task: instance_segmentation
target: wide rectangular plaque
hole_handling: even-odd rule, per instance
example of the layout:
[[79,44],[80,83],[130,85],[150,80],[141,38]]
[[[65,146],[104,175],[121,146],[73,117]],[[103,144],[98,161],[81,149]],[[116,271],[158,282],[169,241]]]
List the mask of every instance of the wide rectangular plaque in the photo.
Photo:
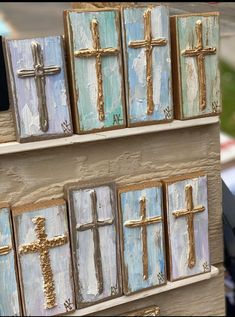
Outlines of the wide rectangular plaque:
[[61,199],[57,200],[53,199],[50,201],[34,204],[25,205],[13,208],[12,207],[14,230],[15,228],[17,254],[23,307],[23,311],[26,316],[52,316],[66,313],[75,310],[75,304],[71,258],[70,242],[67,217],[66,202]]
[[0,316],[21,316],[20,299],[18,284],[18,279],[16,266],[15,259],[15,252],[12,233],[12,228],[10,210],[9,206],[5,204],[3,205],[0,204]]
[[6,40],[6,52],[9,76],[8,77],[14,111],[13,111],[15,119],[17,140],[23,142],[60,137],[71,135],[73,131],[70,110],[70,106],[67,83],[67,79],[64,56],[64,49],[63,38],[59,36],[46,37],[18,40]]
[[218,115],[221,111],[220,77],[218,55],[219,57],[219,12],[212,13],[184,14],[171,17],[172,53],[173,76],[174,84],[174,97],[175,117],[178,119],[188,119],[207,116]]
[[164,224],[162,198],[162,188],[161,183],[153,182],[149,182],[144,184],[129,186],[119,190],[119,204],[120,224],[122,228],[121,234],[122,244],[121,242],[122,252],[123,276],[124,293],[128,294],[160,285],[166,284],[165,244],[164,243]]
[[167,224],[168,258],[169,277],[171,281],[177,280],[202,273],[210,271],[209,247],[208,242],[208,209],[207,186],[207,176],[199,174],[187,174],[189,175],[163,180],[165,188],[165,200]]
[[169,13],[167,6],[145,6],[132,6],[122,9],[122,25],[124,49],[126,94],[127,108],[128,126],[133,126],[151,124],[173,120],[172,85],[171,76],[170,36],[169,27]]
[[117,229],[117,206],[115,188],[115,184],[107,184],[82,188],[75,184],[67,187],[66,191],[69,204],[70,223],[72,231],[75,279],[77,303],[77,308],[88,306],[96,303],[116,297],[121,295],[119,245]]
[[69,10],[64,11],[65,36],[66,40],[68,56],[68,64],[70,71],[70,75],[72,98],[72,106],[76,132],[79,133],[84,133],[121,128],[126,127],[124,88],[123,81],[122,54],[119,10],[106,9],[108,10],[87,11]]

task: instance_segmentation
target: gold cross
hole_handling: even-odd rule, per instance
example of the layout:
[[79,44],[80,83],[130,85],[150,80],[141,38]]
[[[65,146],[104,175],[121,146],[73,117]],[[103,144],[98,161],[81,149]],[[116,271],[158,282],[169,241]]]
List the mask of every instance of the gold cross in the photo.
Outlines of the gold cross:
[[108,225],[112,225],[114,221],[114,219],[110,219],[104,220],[102,221],[98,220],[97,205],[97,198],[96,191],[91,189],[90,194],[92,205],[92,222],[90,223],[85,224],[81,225],[77,225],[76,228],[79,231],[93,230],[94,253],[94,257],[95,269],[96,277],[98,284],[98,291],[100,295],[103,291],[103,282],[102,263],[102,259],[101,257],[100,246],[99,227],[107,226]]
[[191,268],[195,266],[196,262],[195,246],[194,227],[194,214],[196,213],[205,211],[205,207],[201,205],[194,207],[193,205],[192,186],[190,185],[186,185],[185,188],[185,197],[186,209],[178,210],[173,212],[172,214],[177,218],[184,216],[188,217],[187,218],[188,233],[189,241],[189,248],[188,263],[188,267]]
[[10,246],[4,246],[0,247],[0,256],[5,255],[6,255],[11,251],[12,247]]
[[100,43],[99,28],[99,24],[97,20],[93,19],[90,24],[91,31],[92,35],[93,47],[89,49],[89,48],[79,50],[74,52],[74,56],[77,57],[95,57],[96,59],[96,73],[98,89],[97,94],[97,104],[98,116],[100,121],[105,121],[104,102],[103,86],[102,71],[102,56],[106,56],[115,55],[119,54],[119,49],[110,47],[106,48],[101,48]]
[[204,110],[206,107],[206,84],[205,63],[205,56],[208,55],[212,55],[216,53],[216,48],[210,47],[203,48],[202,26],[202,20],[197,20],[196,24],[197,44],[195,48],[190,49],[186,49],[182,51],[182,55],[186,57],[196,57],[196,59],[198,70],[199,92],[199,104],[200,110]]
[[33,59],[33,69],[21,69],[17,71],[18,78],[23,78],[34,77],[36,85],[37,94],[38,100],[38,107],[40,119],[40,128],[43,132],[47,132],[49,127],[48,113],[47,108],[46,102],[45,85],[45,76],[50,75],[54,75],[60,73],[61,69],[59,66],[44,66],[44,62],[40,43],[36,42],[31,42],[31,47]]
[[147,9],[144,13],[143,15],[144,19],[144,40],[130,41],[129,43],[129,47],[134,48],[145,48],[146,66],[146,71],[147,93],[147,114],[151,116],[154,110],[153,91],[152,69],[152,50],[154,46],[164,46],[167,44],[167,40],[164,38],[154,39],[152,38],[151,25],[151,9]]
[[143,277],[145,280],[148,279],[148,255],[147,234],[147,225],[157,223],[162,221],[162,217],[160,216],[153,217],[149,218],[146,217],[146,197],[141,197],[140,202],[140,210],[141,216],[140,220],[130,220],[125,222],[124,225],[125,226],[129,228],[132,228],[141,227],[142,233],[142,240],[143,252],[142,256],[143,268]]
[[45,229],[45,217],[36,217],[31,220],[35,225],[35,232],[37,239],[36,241],[28,244],[22,245],[19,248],[19,254],[39,253],[40,263],[41,268],[42,272],[44,287],[44,293],[46,302],[45,303],[45,308],[48,309],[52,308],[56,306],[56,298],[55,287],[51,265],[49,250],[52,248],[64,245],[68,242],[68,237],[65,235],[57,236],[51,239],[48,239]]

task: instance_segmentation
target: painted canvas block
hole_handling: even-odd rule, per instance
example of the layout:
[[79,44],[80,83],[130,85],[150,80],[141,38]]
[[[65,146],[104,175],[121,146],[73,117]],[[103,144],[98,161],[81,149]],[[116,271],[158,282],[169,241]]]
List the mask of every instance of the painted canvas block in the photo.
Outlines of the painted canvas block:
[[4,37],[0,36],[0,93],[0,111],[4,111],[9,109],[9,98],[7,82],[6,71],[6,67],[4,55],[3,44],[3,38]]
[[122,13],[122,22],[124,49],[125,71],[126,96],[127,108],[128,125],[132,126],[150,124],[173,120],[172,86],[171,75],[170,37],[169,28],[169,15],[167,6],[139,6],[123,8]]
[[70,76],[72,91],[72,105],[75,127],[77,133],[85,133],[103,130],[122,128],[126,126],[125,111],[125,103],[123,81],[122,54],[120,28],[120,19],[118,10],[108,10],[88,11],[68,10],[64,11],[65,35],[67,46],[67,50],[69,58]]
[[167,223],[168,248],[169,272],[170,280],[172,281],[177,280],[202,273],[210,271],[210,265],[208,239],[208,209],[207,186],[207,175],[193,174],[166,180],[163,180],[165,188],[165,200]]
[[18,141],[23,142],[31,141],[50,138],[68,136],[73,133],[72,126],[69,99],[63,45],[63,40],[61,36],[46,37],[20,40],[6,40],[6,52],[8,64],[9,76],[9,85],[11,89],[11,95],[14,111],[16,130]]
[[72,272],[70,242],[67,217],[66,203],[63,199],[53,200],[41,203],[25,205],[12,208],[14,226],[16,238],[16,246],[18,262],[24,316],[45,316],[62,315],[75,309],[75,303]]
[[0,205],[0,316],[20,316],[21,314],[20,301],[18,285],[17,279],[18,279],[17,275],[15,259],[15,252],[13,243],[12,230],[10,211],[9,206],[4,204],[5,205]]
[[117,214],[115,184],[106,184],[93,187],[82,188],[77,185],[68,186],[66,190],[69,204],[70,222],[73,238],[73,247],[75,279],[77,302],[77,308],[88,306],[96,303],[116,297],[121,295],[120,275],[119,242],[117,228]]
[[166,283],[165,253],[164,242],[164,225],[162,201],[162,187],[160,183],[154,182],[149,182],[145,184],[129,186],[119,190],[119,208],[122,230],[122,254],[123,272],[124,294],[130,294],[145,289],[164,284]]
[[218,60],[219,48],[219,13],[213,13],[193,14],[179,15],[171,17],[172,51],[173,78],[174,80],[174,97],[175,115],[177,119],[188,119],[198,117],[217,115],[221,112],[220,77]]

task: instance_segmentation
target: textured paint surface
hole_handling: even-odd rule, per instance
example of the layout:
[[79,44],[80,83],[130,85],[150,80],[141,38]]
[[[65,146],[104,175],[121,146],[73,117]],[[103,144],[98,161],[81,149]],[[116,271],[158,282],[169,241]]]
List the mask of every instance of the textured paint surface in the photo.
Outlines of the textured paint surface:
[[[143,289],[161,284],[165,282],[165,258],[164,243],[163,222],[147,225],[147,238],[148,260],[148,272],[149,276],[147,280],[143,280],[143,266],[142,255],[143,253],[141,228],[128,228],[123,225],[124,254],[123,254],[125,269],[128,275],[128,292],[134,292]],[[140,190],[137,190],[121,193],[121,204],[122,220],[123,224],[127,221],[140,219],[140,205],[139,201],[142,196],[146,197],[146,217],[162,216],[162,191],[161,187],[153,187]],[[162,275],[164,279],[159,279],[160,275]]]
[[[4,255],[0,255],[0,316],[20,316],[20,312],[18,294],[15,267],[14,252],[13,248],[8,254]],[[10,210],[7,208],[2,208],[0,211],[0,247],[7,246],[13,247],[12,244],[12,240],[10,222]]]
[[[21,281],[24,294],[25,307],[25,314],[28,316],[50,316],[58,314],[62,314],[66,312],[65,304],[66,300],[70,300],[72,309],[74,309],[73,291],[71,271],[71,262],[70,247],[69,242],[65,244],[51,249],[49,251],[54,281],[55,285],[56,299],[57,307],[50,309],[44,309],[44,304],[45,300],[43,290],[43,283],[41,265],[40,267],[39,253],[30,253],[17,256],[19,256],[22,281]],[[45,228],[49,239],[61,235],[65,235],[69,236],[66,210],[65,205],[60,205],[21,214],[15,217],[16,237],[17,249],[23,244],[34,242],[37,240],[35,233],[35,226],[32,221],[33,218],[39,216],[46,218]]]
[[[78,97],[77,106],[79,117],[80,131],[86,131],[111,127],[117,125],[119,120],[119,125],[124,124],[124,118],[122,92],[121,51],[118,26],[116,23],[118,13],[114,11],[106,11],[102,12],[69,12],[69,18],[73,36],[72,41],[73,50],[76,51],[81,49],[93,47],[92,36],[90,26],[92,19],[96,18],[99,24],[100,44],[102,49],[110,47],[120,49],[120,55],[106,56],[101,57],[102,63],[103,92],[104,96],[105,121],[99,121],[97,109],[97,80],[95,62],[95,57],[73,57],[75,77],[75,85]],[[115,121],[115,116],[120,119]]]
[[[218,61],[219,45],[219,18],[217,15],[208,17],[204,17],[199,15],[197,16],[181,17],[177,19],[177,38],[179,46],[178,54],[180,55],[180,62],[182,101],[182,112],[184,118],[190,118],[196,116],[213,113],[214,109],[221,107],[220,92],[220,77]],[[195,26],[198,20],[202,20],[202,29],[203,47],[216,47],[216,54],[205,56],[206,91],[206,107],[204,110],[200,110],[199,103],[199,92],[198,69],[196,59],[195,57],[186,57],[181,55],[181,52],[187,49],[195,48],[197,44],[197,38]]]
[[[168,199],[167,203],[168,229],[170,248],[172,268],[172,279],[178,279],[184,277],[190,276],[204,272],[204,264],[210,265],[208,239],[208,217],[207,194],[207,180],[206,176],[179,181],[167,186],[167,195]],[[201,205],[205,206],[205,210],[206,211],[194,214],[194,234],[195,240],[196,262],[195,266],[190,269],[188,265],[189,240],[187,222],[187,217],[176,218],[172,213],[176,210],[185,209],[185,185],[192,185],[193,201],[194,206]]]
[[169,36],[169,20],[168,9],[163,6],[155,6],[151,12],[151,27],[153,39],[164,38],[167,40],[167,45],[163,46],[154,46],[152,52],[152,65],[153,87],[153,99],[155,107],[152,115],[146,115],[147,105],[147,93],[146,70],[145,48],[129,48],[128,46],[130,41],[143,40],[144,38],[144,20],[143,15],[147,8],[148,7],[136,8],[128,8],[124,10],[123,19],[123,29],[125,32],[126,41],[125,42],[127,55],[126,58],[127,76],[126,81],[127,88],[128,116],[129,123],[134,123],[159,120],[172,119],[173,113],[171,79],[170,37]]
[[[98,282],[95,274],[94,251],[93,230],[90,229],[82,232],[76,231],[76,252],[78,276],[79,294],[77,294],[78,300],[78,304],[91,303],[116,295],[120,292],[118,280],[117,258],[116,247],[117,242],[115,222],[116,204],[113,191],[109,186],[94,187],[97,197],[97,207],[98,221],[111,219],[115,219],[113,225],[107,225],[99,228],[101,258],[103,277],[103,292],[98,295]],[[91,197],[90,196],[91,189],[81,189],[72,191],[75,220],[77,225],[81,225],[93,222],[92,215]]]
[[[8,40],[7,45],[12,66],[10,72],[10,82],[13,93],[13,100],[17,117],[17,130],[21,139],[33,136],[65,135],[71,133],[70,108],[67,87],[65,76],[64,59],[61,43],[62,40],[60,36],[54,36],[52,37],[40,38],[21,40]],[[46,81],[45,90],[49,121],[49,130],[45,133],[41,131],[39,123],[38,100],[35,80],[33,77],[27,78],[19,78],[17,75],[17,71],[21,69],[33,69],[33,58],[31,48],[31,41],[36,41],[41,44],[44,62],[44,66],[51,66],[56,65],[61,67],[61,73],[54,75],[45,75]],[[65,127],[67,131],[63,131]]]

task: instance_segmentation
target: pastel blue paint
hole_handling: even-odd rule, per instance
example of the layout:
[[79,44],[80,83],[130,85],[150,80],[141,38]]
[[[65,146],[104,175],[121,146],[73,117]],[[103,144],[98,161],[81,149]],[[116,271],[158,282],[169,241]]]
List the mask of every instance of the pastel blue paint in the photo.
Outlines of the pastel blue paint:
[[[139,220],[141,216],[140,213],[140,198],[144,196],[146,197],[146,217],[162,216],[163,211],[162,208],[162,187],[151,187],[146,189],[124,192],[120,193],[123,231],[123,239],[124,255],[123,253],[124,269],[128,278],[127,284],[128,293],[130,293],[161,284],[165,282],[165,259],[164,240],[163,221],[158,223],[147,225],[147,237],[148,259],[148,272],[149,276],[146,281],[143,277],[143,263],[142,258],[143,252],[142,235],[142,231],[141,227],[137,228],[129,228],[124,225],[125,221],[135,220]],[[161,272],[164,276],[163,280],[159,280],[158,275]]]
[[13,240],[12,238],[10,212],[9,208],[0,208],[0,247],[8,246],[12,247],[12,249],[8,254],[4,255],[0,255],[0,316],[20,316],[20,308],[18,290],[17,282],[16,277],[14,252],[13,245]]
[[152,67],[153,91],[154,111],[152,115],[147,115],[147,93],[146,70],[146,65],[145,48],[133,48],[129,47],[130,41],[144,40],[144,13],[148,7],[130,8],[123,9],[123,16],[122,20],[123,28],[123,40],[125,47],[126,57],[125,55],[126,63],[125,64],[127,76],[126,80],[127,102],[129,124],[133,124],[141,122],[161,121],[166,119],[165,110],[170,110],[171,114],[168,119],[172,118],[173,111],[172,98],[171,66],[170,49],[169,22],[169,16],[168,9],[164,6],[154,6],[151,11],[151,23],[152,35],[154,39],[163,38],[167,39],[167,45],[163,46],[154,46],[152,52]]
[[[220,86],[220,78],[218,58],[219,50],[219,17],[216,13],[209,16],[198,15],[194,16],[177,17],[177,26],[176,24],[177,32],[178,50],[180,65],[182,101],[181,110],[183,118],[190,118],[209,114],[213,112],[213,105],[217,105],[220,109],[221,105]],[[197,47],[196,23],[199,19],[202,21],[202,34],[203,48],[212,47],[216,48],[216,54],[210,55],[206,55],[204,60],[206,81],[206,106],[204,110],[200,110],[199,99],[199,87],[198,70],[196,57],[186,57],[181,54],[181,52],[187,49],[191,49]]]
[[[15,109],[18,118],[16,121],[17,129],[20,139],[36,136],[43,137],[43,135],[50,136],[72,134],[72,127],[70,115],[70,108],[67,84],[66,72],[64,64],[64,59],[63,44],[61,36],[52,36],[52,37],[18,40],[7,40],[7,48],[9,51],[9,56],[12,66],[10,69],[10,81]],[[27,78],[19,78],[17,75],[17,71],[21,69],[33,69],[33,60],[31,44],[34,40],[41,45],[44,63],[44,66],[57,66],[61,67],[60,73],[53,75],[45,75],[46,81],[45,90],[49,121],[49,130],[46,132],[41,131],[39,121],[38,100],[35,80],[33,77]],[[63,125],[67,123],[69,127],[70,132],[64,132]]]
[[73,36],[72,40],[73,44],[72,46],[74,51],[86,48],[88,49],[93,47],[92,35],[90,26],[91,20],[97,19],[100,37],[100,44],[102,48],[106,48],[111,47],[120,49],[120,53],[117,55],[102,57],[102,70],[103,88],[104,102],[105,120],[101,122],[98,118],[97,103],[97,82],[95,61],[95,57],[72,57],[75,70],[75,85],[78,98],[76,106],[78,110],[79,118],[80,130],[84,132],[99,129],[108,128],[117,125],[114,121],[114,115],[119,116],[120,120],[119,125],[125,124],[125,117],[123,100],[122,75],[121,48],[120,46],[119,21],[118,11],[90,12],[68,12],[68,16]]
[[[167,204],[167,219],[170,250],[171,262],[171,279],[176,280],[181,278],[198,274],[204,272],[204,265],[206,262],[210,266],[208,237],[208,215],[207,192],[207,177],[204,176],[178,181],[167,186],[167,195],[168,199]],[[196,263],[193,268],[188,268],[189,241],[187,219],[187,217],[181,217],[177,218],[173,215],[173,211],[185,209],[185,185],[192,185],[193,201],[193,205],[196,206],[201,205],[205,207],[205,211],[194,214],[194,235],[195,241]]]

